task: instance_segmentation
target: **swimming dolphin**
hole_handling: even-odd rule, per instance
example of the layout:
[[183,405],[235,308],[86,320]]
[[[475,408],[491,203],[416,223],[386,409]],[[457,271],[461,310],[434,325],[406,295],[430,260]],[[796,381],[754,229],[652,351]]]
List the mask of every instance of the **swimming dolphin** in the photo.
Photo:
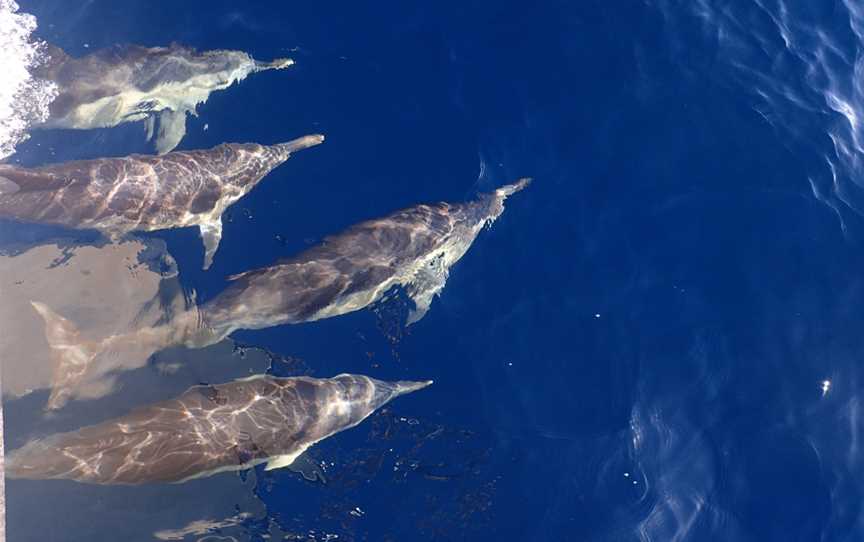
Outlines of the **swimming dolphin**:
[[148,140],[153,138],[156,117],[159,122],[155,145],[160,154],[172,151],[186,134],[186,113],[196,114],[196,106],[207,101],[211,92],[225,89],[252,73],[273,69],[283,69],[294,64],[291,59],[277,59],[271,62],[258,62],[245,52],[226,50],[197,52],[193,49],[174,44],[168,47],[116,46],[78,58],[71,57],[56,46],[47,45],[46,60],[34,72],[35,77],[55,83],[59,94],[50,104],[48,120],[35,127],[52,128],[85,129],[112,127],[124,123],[144,120]]
[[273,169],[289,158],[292,153],[322,143],[323,135],[309,135],[285,143],[267,146],[256,144],[223,144],[208,150],[177,151],[160,156],[140,155],[69,162],[34,168],[0,164],[0,217],[32,222],[58,224],[75,228],[96,229],[113,238],[135,231],[150,231],[198,225],[205,248],[204,269],[209,267],[221,239],[222,229],[221,215],[227,207],[242,197]]
[[105,389],[121,358],[125,369],[143,365],[151,354],[172,345],[199,348],[217,343],[234,331],[308,322],[345,314],[364,308],[379,300],[393,287],[402,286],[415,305],[408,318],[409,325],[421,319],[444,286],[451,266],[465,254],[483,227],[493,222],[503,212],[505,198],[529,185],[529,179],[523,179],[465,203],[420,205],[396,212],[384,218],[362,222],[312,248],[275,265],[230,277],[232,284],[208,302],[181,313],[163,325],[143,328],[94,341],[82,338],[75,325],[43,303],[32,301],[33,306],[46,322],[46,338],[54,353],[54,368],[48,409],[60,409],[69,399],[78,397],[77,388],[84,383],[100,382]]
[[177,398],[136,409],[127,415],[98,424],[32,441],[7,455],[6,473],[9,478],[40,479],[65,479],[94,484],[137,484],[165,482],[178,483],[223,472],[246,469],[267,462],[267,470],[289,466],[310,446],[341,431],[356,426],[381,406],[398,396],[424,388],[433,382],[386,382],[359,375],[342,374],[328,379],[303,377],[283,378],[260,375],[224,384],[192,387]]

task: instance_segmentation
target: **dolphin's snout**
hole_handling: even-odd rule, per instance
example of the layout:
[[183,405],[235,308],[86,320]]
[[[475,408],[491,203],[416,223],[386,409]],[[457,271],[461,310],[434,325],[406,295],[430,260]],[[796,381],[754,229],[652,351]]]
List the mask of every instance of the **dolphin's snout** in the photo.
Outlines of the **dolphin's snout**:
[[289,67],[295,63],[293,59],[287,58],[278,58],[268,62],[255,61],[255,67],[256,71],[262,71],[274,69],[275,70],[284,69]]
[[496,194],[501,197],[507,197],[526,188],[532,181],[532,178],[528,177],[520,179],[514,183],[504,186],[496,190]]
[[289,141],[275,145],[277,147],[282,151],[289,154],[297,151],[316,146],[324,142],[325,138],[324,134],[311,134]]
[[414,392],[432,385],[434,381],[430,380],[425,381],[399,381],[394,383],[395,390],[394,391],[394,397]]

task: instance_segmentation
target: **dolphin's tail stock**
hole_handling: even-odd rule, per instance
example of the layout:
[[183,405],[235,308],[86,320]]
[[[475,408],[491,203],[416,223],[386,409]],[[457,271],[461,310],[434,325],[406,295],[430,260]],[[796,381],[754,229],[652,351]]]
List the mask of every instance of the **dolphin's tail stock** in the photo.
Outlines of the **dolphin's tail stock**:
[[100,343],[93,341],[82,340],[78,329],[73,323],[58,314],[42,302],[31,301],[31,305],[38,312],[45,322],[45,337],[52,351],[54,364],[51,380],[51,391],[45,410],[55,410],[63,407],[70,399],[77,384],[82,381],[94,359],[100,350]]

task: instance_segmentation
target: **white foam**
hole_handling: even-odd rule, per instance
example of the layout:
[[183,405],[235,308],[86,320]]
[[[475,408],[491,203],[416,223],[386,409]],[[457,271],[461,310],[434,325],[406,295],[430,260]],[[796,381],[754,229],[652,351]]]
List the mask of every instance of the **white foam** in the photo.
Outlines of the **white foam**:
[[0,160],[14,153],[16,145],[28,138],[27,131],[32,124],[44,121],[48,116],[48,106],[57,94],[57,88],[53,83],[33,78],[29,70],[44,60],[42,49],[43,44],[37,40],[32,39],[32,34],[37,26],[36,19],[32,15],[18,12],[19,7],[14,0],[0,0],[0,71],[3,75],[0,79]]

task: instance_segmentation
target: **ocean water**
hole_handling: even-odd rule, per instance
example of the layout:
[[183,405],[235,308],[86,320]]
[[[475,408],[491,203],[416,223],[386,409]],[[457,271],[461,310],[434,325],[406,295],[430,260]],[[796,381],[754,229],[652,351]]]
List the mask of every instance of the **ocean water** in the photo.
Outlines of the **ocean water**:
[[[371,308],[316,322],[232,333],[232,342],[197,350],[159,352],[138,368],[120,374],[115,392],[45,415],[46,389],[29,392],[40,370],[26,361],[30,344],[44,349],[41,322],[16,308],[0,314],[5,326],[20,325],[3,364],[6,452],[36,436],[75,429],[181,393],[187,386],[263,373],[326,377],[347,371],[387,379],[435,380],[434,386],[391,403],[361,424],[316,445],[290,469],[226,473],[177,485],[95,486],[66,481],[6,480],[8,540],[369,541],[441,540],[596,541],[855,541],[864,538],[863,464],[860,456],[864,277],[864,88],[861,84],[864,8],[853,2],[742,1],[540,2],[299,3],[272,1],[18,0],[38,23],[33,35],[78,56],[117,44],[166,45],[175,42],[201,49],[237,49],[263,60],[289,56],[297,63],[288,70],[260,73],[210,96],[189,121],[179,150],[208,148],[224,142],[277,143],[309,133],[325,133],[325,144],[295,155],[227,211],[221,245],[211,268],[204,272],[198,231],[183,227],[109,242],[93,233],[0,221],[0,296],[22,304],[37,294],[52,295],[97,327],[147,317],[123,312],[118,301],[171,286],[203,304],[227,287],[226,277],[290,256],[353,224],[423,202],[467,200],[527,175],[535,179],[451,269],[447,285],[422,321],[405,326],[411,302],[399,289]],[[25,166],[153,151],[139,122],[95,130],[33,130],[7,161]]]

